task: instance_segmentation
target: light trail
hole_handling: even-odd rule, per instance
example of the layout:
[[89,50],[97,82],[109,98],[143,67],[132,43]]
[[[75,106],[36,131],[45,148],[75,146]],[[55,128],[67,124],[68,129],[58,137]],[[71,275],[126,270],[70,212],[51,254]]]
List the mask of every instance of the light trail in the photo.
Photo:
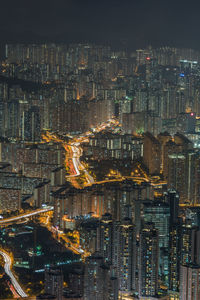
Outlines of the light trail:
[[[68,249],[72,251],[75,254],[81,255],[82,259],[84,259],[90,255],[92,254],[84,250],[80,247],[80,240],[77,241],[79,242],[74,243],[64,234],[57,229],[58,228],[47,226],[49,227],[46,227],[49,231],[53,233],[53,236],[55,232],[57,236],[54,236],[59,243],[61,240],[61,239],[65,242],[64,246]],[[66,219],[65,219],[66,221],[68,220]]]
[[50,217],[48,214],[46,221],[45,220],[45,225],[48,225]]
[[80,143],[79,143],[75,142],[77,143],[72,143],[73,147],[72,145],[71,148],[73,152],[73,156],[72,160],[74,165],[74,167],[76,171],[76,176],[78,176],[80,175],[80,171],[78,170],[83,170],[86,176],[87,183],[92,184],[94,183],[94,178],[90,175],[86,169],[80,161],[80,158],[82,154],[82,149],[78,148],[80,147]]
[[[42,136],[44,140],[48,142],[52,141],[56,142],[61,143],[66,152],[65,163],[66,169],[69,168],[70,175],[68,175],[65,177],[71,179],[71,181],[73,185],[77,188],[82,188],[78,182],[73,179],[76,177],[82,176],[80,171],[84,171],[87,183],[87,184],[91,184],[95,183],[93,178],[89,173],[84,166],[80,161],[80,157],[81,157],[83,152],[80,146],[81,142],[89,142],[89,139],[82,136],[74,138],[75,139],[68,143],[66,143],[59,138],[57,138],[55,134],[50,134],[52,133],[49,132],[45,133],[47,134]],[[89,131],[88,135],[93,135],[93,133]]]
[[28,213],[23,214],[18,216],[11,217],[6,219],[0,220],[0,225],[3,225],[10,222],[16,221],[21,219],[26,218],[39,214],[53,210],[53,207],[47,207],[43,209],[38,209],[35,211]]
[[[61,143],[66,152],[65,159],[65,165],[67,172],[68,170],[70,174],[65,177],[71,181],[71,182],[76,188],[81,189],[89,184],[90,185],[94,184],[95,182],[94,178],[91,176],[84,166],[80,161],[80,157],[82,156],[83,152],[82,148],[81,147],[81,143],[89,142],[89,137],[96,135],[94,134],[96,133],[106,129],[107,128],[112,128],[112,130],[114,126],[119,126],[119,122],[113,118],[114,117],[103,123],[81,135],[77,136],[67,143],[55,134],[48,131],[43,134],[42,137],[44,141],[48,142],[52,142]],[[78,180],[75,179],[75,177],[81,177],[81,171],[83,171],[85,175],[85,178],[82,178],[84,182],[80,184]]]
[[71,146],[71,147],[73,154],[72,160],[73,162],[74,168],[76,172],[76,176],[79,176],[80,174],[79,167],[78,169],[79,165],[79,157],[75,155],[78,154],[77,148],[75,146]]
[[14,298],[19,299],[20,297],[15,290],[12,284],[10,283],[8,283],[8,285],[12,293]]
[[[114,179],[106,179],[98,182],[94,180],[94,179],[89,173],[84,165],[80,162],[80,158],[82,155],[83,151],[81,147],[81,143],[89,142],[89,137],[94,136],[94,134],[103,130],[110,126],[118,126],[119,124],[116,120],[111,120],[108,122],[100,125],[90,131],[86,132],[86,133],[76,137],[69,142],[68,144],[63,141],[59,138],[57,138],[55,134],[51,134],[50,132],[47,132],[46,140],[49,141],[61,142],[63,146],[66,151],[66,157],[65,162],[66,168],[68,167],[70,171],[70,175],[67,175],[66,178],[71,178],[71,182],[75,187],[79,189],[96,184],[103,184],[109,182],[113,182],[122,181],[126,179],[130,179],[139,184],[143,182],[147,182],[154,186],[155,188],[167,183],[164,181],[158,180],[158,178],[152,179],[143,169],[140,163],[137,164],[138,171],[140,172],[141,176],[136,175],[130,176],[123,176],[120,178]],[[81,184],[74,178],[81,176],[81,170],[85,175],[85,181]]]
[[0,254],[3,258],[5,263],[4,265],[5,273],[9,276],[13,286],[16,291],[19,295],[20,297],[25,298],[29,296],[23,291],[23,290],[14,276],[11,270],[11,267],[12,261],[9,255],[5,252],[1,250],[0,249]]
[[21,298],[17,293],[14,288],[12,284],[10,283],[8,283],[8,285],[12,293],[14,298],[17,299]]

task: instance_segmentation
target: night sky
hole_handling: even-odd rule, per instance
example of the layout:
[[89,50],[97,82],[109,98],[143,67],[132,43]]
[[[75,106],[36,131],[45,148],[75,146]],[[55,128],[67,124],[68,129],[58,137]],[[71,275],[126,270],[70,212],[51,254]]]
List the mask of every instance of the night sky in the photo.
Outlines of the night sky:
[[0,0],[1,15],[0,20],[0,33],[2,42],[63,42],[67,43],[74,42],[94,42],[98,43],[109,44],[115,47],[134,49],[147,46],[151,44],[154,47],[167,45],[171,46],[193,48],[200,50],[200,1],[181,0],[121,0],[123,1],[103,0],[56,0],[52,1],[40,0]]

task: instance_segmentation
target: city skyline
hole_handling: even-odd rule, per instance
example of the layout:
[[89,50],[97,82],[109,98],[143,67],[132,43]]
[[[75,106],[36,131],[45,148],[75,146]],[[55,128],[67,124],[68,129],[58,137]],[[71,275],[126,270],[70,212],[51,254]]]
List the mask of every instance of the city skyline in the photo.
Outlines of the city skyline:
[[67,300],[200,300],[200,43],[198,39],[200,29],[200,3],[196,1],[129,0],[121,1],[62,0],[54,1],[9,1],[0,4],[1,13],[0,24],[0,247],[0,299],[13,299],[17,298],[37,300],[42,299]]
[[150,1],[145,0],[139,1],[93,1],[89,0],[85,1],[64,1],[50,2],[45,0],[41,2],[37,1],[29,2],[23,0],[15,2],[7,1],[1,4],[2,17],[0,23],[1,42],[23,42],[28,43],[33,42],[60,42],[64,43],[79,42],[91,42],[103,44],[110,44],[114,47],[126,48],[132,50],[150,45],[154,47],[167,46],[180,47],[200,49],[200,43],[198,42],[199,26],[198,12],[200,8],[198,1],[190,1],[189,6],[187,1],[160,1],[156,0]]

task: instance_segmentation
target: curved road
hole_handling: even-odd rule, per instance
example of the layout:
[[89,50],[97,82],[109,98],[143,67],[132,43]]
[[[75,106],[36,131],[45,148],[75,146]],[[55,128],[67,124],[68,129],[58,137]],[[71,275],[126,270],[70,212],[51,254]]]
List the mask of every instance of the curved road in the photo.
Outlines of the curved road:
[[11,270],[11,266],[12,262],[10,257],[7,253],[2,251],[1,249],[0,252],[0,256],[1,254],[3,258],[5,263],[4,267],[5,271],[5,273],[9,276],[14,287],[16,291],[19,295],[19,296],[23,298],[28,297],[28,296],[23,290],[14,276]]
[[89,184],[93,184],[94,182],[94,181],[93,177],[92,177],[81,163],[80,160],[80,156],[82,155],[82,151],[79,149],[80,145],[80,143],[73,143],[71,147],[73,154],[72,160],[73,162],[74,168],[76,172],[76,175],[71,175],[74,176],[79,176],[80,174],[80,169],[83,170],[86,176],[87,181]]
[[29,213],[27,213],[20,215],[8,218],[1,220],[0,221],[0,225],[4,225],[3,224],[19,220],[25,218],[26,218],[42,213],[47,212],[53,210],[53,207],[45,207],[47,208],[39,209],[38,209]]

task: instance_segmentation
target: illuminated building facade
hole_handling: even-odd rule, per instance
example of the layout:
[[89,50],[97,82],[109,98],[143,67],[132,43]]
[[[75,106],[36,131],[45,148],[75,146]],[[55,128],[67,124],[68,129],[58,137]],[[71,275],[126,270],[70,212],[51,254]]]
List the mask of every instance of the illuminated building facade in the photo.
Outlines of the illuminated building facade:
[[168,257],[169,265],[169,289],[171,292],[175,292],[175,293],[179,291],[180,275],[181,247],[181,221],[179,217],[179,194],[175,191],[177,190],[168,190],[165,194],[165,200],[169,205],[170,209],[169,230],[169,259]]
[[126,218],[122,222],[118,222],[114,223],[113,242],[113,257],[112,255],[114,269],[115,268],[116,268],[119,280],[119,289],[124,292],[130,292],[132,289],[132,281],[134,270],[134,227],[130,219]]
[[168,283],[169,277],[169,265],[168,261],[169,259],[168,255],[169,243],[169,228],[170,210],[169,205],[166,203],[158,201],[153,201],[155,202],[144,203],[143,214],[143,219],[145,223],[146,223],[150,222],[154,224],[155,228],[158,232],[159,240],[159,250],[158,254],[159,258],[159,278],[160,276],[162,282],[167,286],[168,286],[169,282]]
[[98,229],[98,236],[97,241],[99,241],[99,251],[103,257],[106,263],[111,263],[112,261],[112,255],[113,231],[113,225],[112,216],[109,214],[105,214],[104,216],[103,214],[101,221],[100,219],[100,224]]
[[117,278],[113,277],[109,266],[105,265],[104,262],[102,255],[101,257],[97,252],[92,255],[86,259],[85,267],[84,286],[84,300],[117,300],[118,298],[118,289]]
[[56,299],[61,300],[62,300],[63,286],[63,275],[61,269],[50,268],[45,270],[45,291],[48,295],[49,294],[56,296]]
[[200,299],[200,267],[197,265],[189,264],[185,264],[187,265],[181,265],[180,270],[180,299],[183,300],[196,300]]
[[154,227],[153,223],[146,223],[140,233],[140,254],[139,277],[139,296],[152,297],[156,296],[158,291],[158,277],[159,255],[159,243],[158,230]]
[[181,262],[183,265],[193,263],[199,263],[199,250],[200,236],[200,232],[198,227],[196,226],[192,226],[189,221],[187,225],[187,223],[182,225],[181,238]]
[[158,174],[160,173],[161,159],[161,147],[160,143],[152,134],[148,133],[147,132],[144,136],[144,152],[143,156],[144,162],[148,169],[150,174]]

